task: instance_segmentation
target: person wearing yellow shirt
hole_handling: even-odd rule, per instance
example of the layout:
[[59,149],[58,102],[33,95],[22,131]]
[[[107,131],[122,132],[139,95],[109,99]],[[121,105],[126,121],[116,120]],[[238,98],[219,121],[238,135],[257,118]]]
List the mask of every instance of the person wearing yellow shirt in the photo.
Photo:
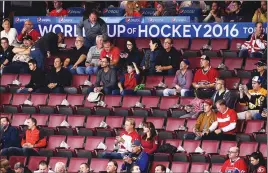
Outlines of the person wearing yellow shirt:
[[261,1],[261,8],[259,8],[256,10],[252,19],[252,22],[266,22],[268,21],[267,18],[267,1]]

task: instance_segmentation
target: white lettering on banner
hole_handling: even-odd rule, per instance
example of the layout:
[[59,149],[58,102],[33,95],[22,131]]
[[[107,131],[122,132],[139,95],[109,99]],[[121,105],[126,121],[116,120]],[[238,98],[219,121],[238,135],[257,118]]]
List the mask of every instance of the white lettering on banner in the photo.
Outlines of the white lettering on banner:
[[244,33],[247,33],[247,27],[243,27]]
[[[60,32],[64,33],[63,32],[63,27],[61,25],[57,24],[53,27],[53,28],[52,32],[57,33],[56,30],[57,27],[60,28]],[[65,26],[66,26],[66,25],[65,24]]]
[[147,33],[148,27],[146,24],[144,29],[141,28],[141,25],[138,25],[139,30],[138,35],[138,37],[143,37],[141,36],[143,32],[144,33],[144,37],[147,37]]
[[52,28],[52,26],[50,23],[49,28],[47,26],[43,26],[39,24],[38,23],[38,27],[41,35],[42,36],[46,33],[51,32]]
[[165,34],[164,31],[165,28],[170,28],[168,29],[172,28],[168,25],[163,25],[161,29],[161,35],[164,37],[170,37],[171,33]]
[[[72,30],[72,26],[70,25],[65,25],[65,29],[64,33],[65,37],[72,37],[72,32],[71,34]],[[75,26],[74,28],[76,28]]]
[[213,35],[210,34],[212,29],[211,25],[206,25],[205,24],[204,29],[208,28],[207,32],[204,34],[205,39],[207,37],[211,37]]
[[229,37],[229,26],[227,25],[223,28],[225,32],[227,37]]
[[[190,32],[190,31],[191,30],[187,29],[191,27],[191,25],[184,25],[183,33],[183,37],[191,37]],[[186,34],[189,33],[189,35]]]
[[126,29],[127,28],[123,25],[118,25],[118,30],[117,37],[120,37],[120,34],[125,33]]
[[181,37],[181,35],[178,30],[180,30],[178,29],[182,26],[180,25],[178,25],[175,29],[175,25],[173,25],[172,28],[172,37],[176,37],[177,34],[177,37]]
[[[111,37],[115,37],[117,29],[117,26],[115,25],[114,24],[113,29],[110,29],[110,25],[107,25],[108,36]],[[112,30],[115,32],[112,34],[108,31],[111,31]]]
[[131,30],[135,28],[128,28],[127,31],[128,34],[132,34],[133,32],[132,31],[134,30]]
[[236,29],[236,24],[234,24],[230,31],[230,36],[233,37],[233,38],[238,36],[239,32],[237,28]]
[[[212,32],[212,34],[216,37],[220,37],[222,34],[222,28],[219,24],[215,24],[217,25],[214,25]],[[219,32],[217,35],[216,30],[218,28],[219,28]]]
[[248,28],[248,33],[251,34],[254,32],[254,29],[251,27]]
[[[160,32],[160,30],[158,26],[156,25],[151,25],[149,29],[149,35],[152,37],[158,37]],[[156,34],[153,34],[152,31],[153,28],[156,28],[157,32],[156,30]]]
[[196,36],[194,37],[199,37],[199,33],[198,35],[200,28],[201,30],[201,25],[200,25],[196,28],[195,24],[194,26],[193,24],[194,31],[195,29]]

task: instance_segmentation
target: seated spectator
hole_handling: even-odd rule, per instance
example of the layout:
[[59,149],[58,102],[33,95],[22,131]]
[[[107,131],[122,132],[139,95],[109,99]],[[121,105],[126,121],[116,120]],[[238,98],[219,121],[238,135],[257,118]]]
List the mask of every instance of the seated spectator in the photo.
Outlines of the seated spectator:
[[186,0],[188,1],[182,1],[179,8],[180,9],[184,7],[199,8],[203,10],[206,10],[206,6],[207,6],[205,2],[206,1],[190,1]]
[[105,58],[103,57],[110,58],[110,63],[111,67],[117,69],[119,68],[120,54],[120,50],[119,48],[114,46],[111,41],[110,39],[105,39],[103,42],[104,49],[102,50],[100,55],[100,59],[101,59]]
[[143,122],[143,133],[144,133],[141,138],[141,142],[144,152],[149,153],[147,154],[152,154],[157,151],[158,145],[158,136],[157,136],[155,127],[153,123],[149,122],[145,122],[144,124]]
[[261,152],[253,152],[249,157],[250,163],[248,167],[249,173],[266,173],[267,169],[266,171],[266,162]]
[[138,165],[134,164],[131,168],[130,172],[131,170],[131,173],[141,173],[140,169]]
[[11,168],[9,161],[6,159],[1,159],[0,162],[0,172],[3,173],[14,173],[14,172]]
[[9,45],[13,45],[14,44],[18,41],[16,41],[17,35],[17,30],[15,28],[11,28],[10,20],[7,18],[5,19],[4,19],[2,24],[3,30],[1,31],[0,38],[2,38],[6,37],[8,39],[9,43]]
[[[117,79],[117,75],[115,70],[110,68],[110,59],[106,57],[105,57],[100,60],[102,69],[98,71],[96,81],[94,86],[95,86],[94,90],[92,89],[94,88],[89,88],[88,91],[89,93],[95,91],[93,92],[104,92],[104,94],[111,94],[112,92],[112,90],[116,89]],[[102,83],[103,85],[101,86],[100,84]]]
[[231,147],[228,152],[228,155],[229,159],[225,161],[223,165],[222,166],[221,171],[222,173],[227,172],[247,172],[247,166],[244,160],[244,159],[239,157],[239,153],[240,151],[238,147]]
[[134,90],[137,85],[138,85],[140,76],[140,72],[136,64],[133,61],[133,63],[128,65],[127,68],[127,73],[125,74],[124,75],[118,83],[119,90],[113,90],[112,93],[114,95],[123,95],[121,96],[128,95],[134,95],[136,94]]
[[218,22],[216,23],[222,22],[221,16],[221,12],[218,2],[212,2],[210,14],[209,12],[208,16],[202,21],[205,22]]
[[148,168],[149,162],[149,158],[147,153],[142,150],[141,142],[139,140],[135,140],[132,144],[132,150],[130,154],[123,157],[124,163],[122,166],[122,170],[128,172],[130,172],[131,168],[134,164],[138,166],[139,166],[141,173],[146,173]]
[[263,78],[258,76],[256,76],[252,78],[252,88],[254,89],[248,90],[246,86],[247,85],[240,85],[239,88],[239,94],[240,92],[239,98],[239,102],[242,103],[246,103],[248,106],[248,111],[246,111],[238,113],[238,118],[241,119],[245,119],[249,120],[250,119],[259,117],[261,118],[259,110],[260,111],[263,107],[267,107],[267,90],[262,87],[262,84]]
[[41,69],[37,68],[36,61],[32,59],[28,62],[29,66],[29,68],[31,71],[31,77],[30,82],[23,87],[19,88],[17,91],[17,93],[26,93],[41,92],[37,90],[45,86],[45,75],[43,71]]
[[10,121],[8,117],[1,117],[0,120],[1,120],[0,143],[0,153],[4,152],[5,153],[8,148],[13,147],[19,147],[20,138],[19,137],[19,133],[16,127],[11,126]]
[[22,42],[23,41],[23,37],[27,35],[31,36],[34,43],[35,42],[39,39],[40,39],[41,35],[40,34],[37,30],[33,29],[33,24],[30,20],[26,20],[24,24],[24,26],[21,32],[18,36],[17,38],[18,42]]
[[14,165],[14,169],[15,173],[33,173],[26,167],[25,167],[23,163],[19,162],[18,162]]
[[263,23],[258,22],[258,23],[255,24],[255,32],[251,34],[245,42],[241,47],[241,49],[239,53],[239,57],[246,58],[248,57],[253,58],[262,58],[265,49],[267,49],[267,36],[264,32],[263,34]]
[[120,60],[124,63],[121,64],[129,64],[133,62],[134,62],[138,65],[136,66],[140,66],[141,60],[141,54],[136,46],[136,43],[134,39],[128,39],[126,42],[124,52],[122,54],[124,55],[122,55]]
[[141,138],[135,129],[135,120],[131,118],[127,118],[125,122],[125,131],[121,132],[120,136],[117,136],[115,145],[119,148],[117,152],[103,152],[102,157],[102,158],[117,159],[121,159],[128,153],[132,151],[132,142]]
[[241,9],[241,2],[239,1],[233,1],[231,2],[235,5],[232,7],[234,7],[233,11],[229,13],[226,17],[227,21],[230,22],[243,22],[244,20],[244,15]]
[[206,55],[202,55],[201,58],[200,62],[201,66],[201,69],[198,69],[195,74],[194,77],[192,85],[196,90],[196,95],[200,98],[211,98],[213,93],[212,91],[214,91],[216,79],[217,79],[219,75],[217,70],[210,66],[210,58]]
[[251,77],[248,83],[247,84],[248,89],[252,89],[252,78],[255,76],[259,76],[263,78],[263,80],[262,87],[266,89],[267,89],[267,65],[266,60],[262,60],[258,61],[255,65],[256,65],[256,69],[254,69],[251,73]]
[[216,121],[216,114],[212,109],[213,103],[211,99],[205,99],[203,104],[204,110],[204,112],[200,114],[198,118],[194,128],[193,129],[193,135],[189,134],[188,134],[184,137],[187,139],[191,139],[200,140],[204,134],[204,133],[208,131],[208,129],[212,124],[212,123]]
[[0,70],[0,74],[2,74],[2,72],[5,66],[8,66],[12,61],[12,59],[14,56],[15,55],[12,50],[13,50],[14,46],[10,46],[9,43],[8,39],[6,37],[2,37],[4,38],[1,38],[1,42],[0,55],[0,65],[1,63]]
[[192,84],[193,76],[192,70],[188,69],[190,63],[187,59],[183,59],[180,64],[180,70],[177,71],[175,76],[173,80],[172,87],[174,88],[167,88],[163,91],[163,95],[166,96],[173,96],[178,94],[182,96],[187,96],[187,94],[186,92],[190,90],[191,84]]
[[46,138],[43,133],[42,129],[39,129],[37,126],[37,122],[35,118],[28,118],[26,121],[28,128],[25,133],[25,135],[22,139],[21,144],[22,148],[15,147],[11,147],[7,149],[3,150],[2,149],[1,155],[6,156],[22,156],[20,155],[29,156],[39,156],[38,149],[46,146]]
[[78,36],[75,41],[75,48],[72,50],[68,51],[68,57],[70,60],[70,64],[68,66],[69,69],[72,74],[84,74],[82,70],[81,72],[79,67],[85,68],[86,56],[88,52],[88,50],[84,45],[84,38],[80,36]]
[[16,54],[15,55],[12,60],[12,64],[11,62],[10,65],[4,68],[3,73],[7,73],[18,74],[28,73],[29,72],[29,68],[28,63],[31,59],[29,51],[25,51],[25,49],[29,49],[31,48],[33,44],[31,36],[25,36],[23,39],[23,44],[18,47],[13,48],[12,52]]
[[268,22],[267,17],[267,1],[261,1],[261,7],[256,10],[252,19],[252,22],[260,22],[265,23],[263,22]]
[[156,64],[155,69],[157,73],[157,74],[170,75],[174,75],[178,68],[178,65],[180,61],[180,58],[178,57],[180,53],[173,47],[173,40],[170,38],[166,38],[164,41],[164,49],[162,49],[156,59]]
[[203,111],[203,100],[197,97],[196,97],[192,100],[191,100],[189,105],[184,105],[184,109],[186,112],[186,114],[179,117],[182,118],[197,118],[199,114],[199,113]]
[[82,163],[79,168],[79,171],[77,172],[82,173],[90,173],[91,172],[90,167],[88,163]]
[[128,1],[126,5],[125,10],[126,12],[124,16],[127,17],[140,17],[142,16],[139,11],[139,8],[136,6],[139,6],[135,3],[137,2],[134,2]]
[[150,50],[148,50],[143,54],[145,54],[143,59],[141,63],[141,66],[144,71],[149,75],[151,75],[155,74],[156,71],[155,70],[156,59],[160,54],[162,47],[161,41],[157,38],[151,38],[150,42],[149,43]]
[[39,167],[37,171],[34,171],[34,173],[55,173],[53,171],[49,170],[49,167],[47,162],[45,161],[40,161],[39,163]]
[[52,16],[68,16],[68,11],[62,8],[63,3],[61,2],[63,1],[58,1],[54,0],[54,7],[55,9],[48,13],[50,14],[47,15]]
[[208,130],[202,137],[203,140],[227,140],[234,141],[236,140],[236,136],[235,134],[236,130],[237,118],[237,114],[234,110],[227,107],[225,102],[224,100],[220,100],[216,102],[216,106],[218,111],[217,116],[217,121],[213,122],[211,126],[210,126]]
[[177,3],[173,1],[164,1],[166,2],[162,1],[164,2],[157,3],[156,8],[156,13],[155,11],[154,16],[176,16],[177,14],[177,9],[176,11],[177,5]]
[[156,165],[155,169],[155,173],[172,173],[172,172],[169,168],[164,166],[165,165],[159,164],[157,165]]
[[225,100],[227,107],[230,107],[228,108],[234,109],[235,107],[236,99],[238,98],[235,98],[233,94],[227,89],[225,87],[225,83],[224,79],[220,78],[217,78],[215,88],[216,92],[213,94],[212,99],[215,106],[215,103],[219,100],[223,100],[221,99]]
[[107,173],[117,173],[118,165],[116,161],[114,160],[112,160],[108,162],[106,170]]
[[65,164],[62,162],[57,162],[55,165],[55,171],[53,172],[58,173],[67,173]]
[[96,46],[92,46],[89,50],[87,54],[87,56],[85,64],[86,67],[82,67],[82,66],[77,67],[77,70],[78,74],[86,74],[90,75],[97,74],[97,72],[99,69],[100,64],[99,62],[100,54],[103,49],[103,37],[102,35],[98,35],[96,38]]
[[63,68],[62,67],[62,61],[61,59],[57,57],[54,61],[54,68],[50,69],[52,70],[47,74],[46,78],[47,86],[40,89],[39,92],[46,93],[64,93],[64,87],[66,86],[70,86],[72,77],[70,72],[67,69]]

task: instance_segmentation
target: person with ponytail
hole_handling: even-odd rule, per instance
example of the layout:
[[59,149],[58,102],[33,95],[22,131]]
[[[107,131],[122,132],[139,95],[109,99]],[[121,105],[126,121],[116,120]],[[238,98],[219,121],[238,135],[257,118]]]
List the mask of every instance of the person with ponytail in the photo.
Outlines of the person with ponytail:
[[253,152],[250,156],[250,163],[248,167],[249,167],[249,173],[266,173],[267,171],[266,167],[266,163],[261,152]]

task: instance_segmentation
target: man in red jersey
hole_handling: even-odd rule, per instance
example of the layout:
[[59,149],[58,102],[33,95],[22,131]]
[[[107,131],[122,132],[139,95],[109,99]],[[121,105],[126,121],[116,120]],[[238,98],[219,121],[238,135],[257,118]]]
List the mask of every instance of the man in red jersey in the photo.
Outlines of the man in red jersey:
[[33,24],[30,20],[26,20],[24,24],[24,26],[21,32],[18,36],[17,38],[18,42],[22,42],[23,41],[23,37],[27,35],[31,36],[34,43],[35,42],[41,37],[41,36],[39,32],[37,30],[33,29]]
[[103,40],[104,49],[101,51],[100,55],[100,59],[104,58],[105,57],[111,58],[109,59],[111,60],[110,64],[112,68],[115,67],[117,67],[119,65],[120,55],[120,50],[117,46],[116,48],[112,43],[111,39],[107,38]]
[[135,120],[131,118],[127,118],[125,122],[125,131],[121,132],[120,136],[117,136],[115,142],[115,146],[119,147],[118,148],[117,152],[105,152],[102,154],[102,158],[117,159],[123,159],[124,155],[132,151],[132,145],[133,141],[138,140],[140,140],[140,136],[139,135],[135,129]]
[[62,8],[62,2],[60,1],[54,1],[54,7],[55,9],[50,12],[49,15],[50,16],[68,16],[68,11]]
[[202,55],[200,58],[200,63],[201,67],[202,68],[197,70],[194,76],[193,82],[192,84],[195,89],[196,93],[198,98],[211,98],[214,92],[213,93],[215,86],[216,80],[218,77],[219,76],[218,71],[210,66],[210,58],[206,55]]
[[226,140],[235,141],[236,139],[236,134],[235,136],[237,119],[237,114],[234,110],[227,107],[225,102],[224,100],[220,100],[216,102],[216,106],[218,111],[216,118],[218,119],[214,122],[212,124],[209,128],[209,129],[206,133],[202,138],[204,140]]
[[228,152],[228,155],[229,159],[225,161],[221,169],[221,173],[246,173],[247,171],[247,166],[244,160],[245,159],[240,158],[239,155],[239,148],[237,147],[231,147]]

